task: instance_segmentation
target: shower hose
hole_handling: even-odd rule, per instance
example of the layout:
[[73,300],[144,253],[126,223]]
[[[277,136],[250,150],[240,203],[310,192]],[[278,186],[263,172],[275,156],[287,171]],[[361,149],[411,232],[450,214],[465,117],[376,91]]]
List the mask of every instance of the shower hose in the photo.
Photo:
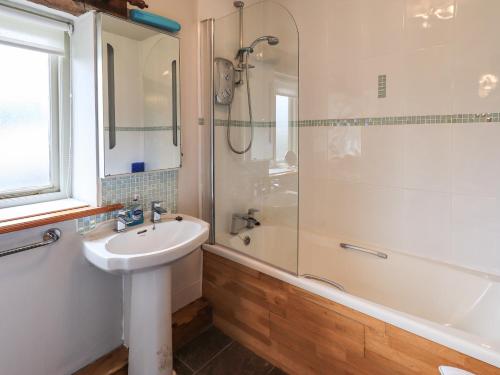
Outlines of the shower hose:
[[227,141],[228,145],[232,152],[241,155],[247,153],[251,148],[253,143],[254,133],[253,116],[252,111],[251,94],[249,76],[249,69],[248,58],[249,54],[247,52],[245,55],[245,69],[247,92],[247,96],[249,115],[250,122],[251,134],[250,140],[248,146],[242,150],[239,150],[234,147],[231,140],[231,109],[232,105],[231,102],[228,106],[228,113],[227,136]]

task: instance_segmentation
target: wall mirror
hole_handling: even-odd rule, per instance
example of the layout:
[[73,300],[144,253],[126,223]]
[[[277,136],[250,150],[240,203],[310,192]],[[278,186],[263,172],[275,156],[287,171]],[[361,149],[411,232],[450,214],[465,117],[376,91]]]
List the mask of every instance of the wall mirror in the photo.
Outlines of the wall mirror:
[[101,154],[101,175],[106,176],[137,172],[167,169],[180,167],[181,160],[180,147],[181,143],[180,134],[179,49],[179,39],[155,29],[103,14],[99,14],[97,20],[98,56],[99,96],[99,122],[101,138],[100,146]]

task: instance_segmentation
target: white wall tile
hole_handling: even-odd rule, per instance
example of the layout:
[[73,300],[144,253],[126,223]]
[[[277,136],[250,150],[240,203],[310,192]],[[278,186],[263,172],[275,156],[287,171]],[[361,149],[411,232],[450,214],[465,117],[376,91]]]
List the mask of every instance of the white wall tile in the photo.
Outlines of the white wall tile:
[[371,126],[369,127],[362,127],[362,146],[361,150],[362,162],[361,168],[362,176],[362,181],[367,184],[390,187],[402,187],[403,136],[402,127],[394,126]]
[[450,232],[451,228],[451,199],[450,194],[437,192],[414,190],[404,190],[403,214],[402,251],[415,255],[450,262],[451,240]]
[[452,205],[453,209],[452,220],[453,228],[452,232],[453,258],[453,263],[495,274],[500,274],[500,203],[499,198],[493,197],[483,197],[460,195],[453,195]]
[[[362,31],[361,50],[361,58],[366,58],[390,55],[400,52],[404,42],[404,32],[405,2],[398,0],[373,0],[367,1],[360,0],[349,2],[357,5],[354,10],[359,14],[359,23],[350,24],[352,28],[360,27]],[[349,18],[342,21],[347,23],[351,20]]]
[[453,41],[454,33],[454,25],[456,9],[455,0],[406,0],[405,29],[405,48],[410,51],[441,45],[447,44]]
[[497,112],[500,99],[500,53],[494,43],[500,32],[500,24],[498,20],[500,16],[500,2],[493,0],[483,0],[479,1],[469,0],[457,0],[456,30],[454,76],[456,89],[454,111],[469,112]]
[[[356,183],[360,183],[362,179],[363,144],[362,127],[326,127],[321,133],[326,133],[327,137],[327,145],[325,157],[327,162],[324,168],[324,176],[333,180]],[[318,136],[318,141],[321,136],[319,132],[315,132]],[[317,174],[317,170],[312,170]],[[307,150],[303,152],[307,153]]]
[[451,114],[453,107],[453,77],[452,73],[453,63],[453,48],[448,45],[441,45],[413,51],[405,54],[404,65],[404,77],[405,85],[403,98],[404,104],[404,113],[407,115],[420,115]]
[[451,167],[452,145],[452,125],[409,125],[403,127],[404,141],[404,148],[403,168],[404,180],[403,184],[405,188],[445,192],[451,192]]
[[499,145],[500,135],[500,127],[498,124],[489,123],[485,124],[455,124],[453,127],[453,192],[461,194],[466,194],[496,197],[500,192],[500,170],[499,166],[500,156],[500,149]]
[[496,48],[492,48],[491,44],[479,41],[476,45],[472,45],[459,38],[454,47],[453,70],[454,88],[454,102],[453,113],[471,113],[498,112],[500,100],[500,51]]
[[[496,200],[500,193],[500,169],[499,124],[446,124],[358,127],[313,127],[300,129],[300,226],[302,231],[321,234],[334,241],[345,238],[481,270],[486,270],[499,263],[495,249],[498,213]],[[276,0],[291,11],[297,23],[300,35],[300,119],[349,118],[496,112],[500,109],[500,82],[494,82],[500,75],[500,50],[495,47],[500,30],[500,1],[493,0],[315,0],[314,4],[300,0]],[[377,78],[379,74],[387,74],[387,98],[377,99]],[[473,246],[480,237],[480,246]]]
[[478,43],[491,44],[491,40],[497,38],[500,31],[500,26],[498,19],[500,16],[500,3],[496,0],[456,0],[456,27],[455,31],[457,40],[469,46],[477,45]]

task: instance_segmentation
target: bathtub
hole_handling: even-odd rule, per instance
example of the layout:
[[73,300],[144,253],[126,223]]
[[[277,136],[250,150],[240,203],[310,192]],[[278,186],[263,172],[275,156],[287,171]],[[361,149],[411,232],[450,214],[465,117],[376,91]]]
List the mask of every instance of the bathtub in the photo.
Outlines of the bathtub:
[[257,260],[251,256],[230,249],[220,245],[204,245],[203,249],[264,273],[288,283],[368,315],[497,367],[500,367],[500,278],[468,270],[399,253],[383,250],[389,257],[384,259],[368,254],[347,250],[332,244],[332,239],[309,238],[308,244],[313,244],[314,255],[300,260],[300,272],[310,274],[334,281],[345,288],[344,292],[324,282],[294,275]]
[[[236,250],[251,257],[262,260],[266,263],[271,264],[283,270],[295,273],[297,268],[297,231],[286,226],[268,225],[266,224],[250,230],[244,230],[237,235],[232,235],[226,232],[217,233],[217,238],[219,243]],[[246,238],[250,241],[245,243]]]

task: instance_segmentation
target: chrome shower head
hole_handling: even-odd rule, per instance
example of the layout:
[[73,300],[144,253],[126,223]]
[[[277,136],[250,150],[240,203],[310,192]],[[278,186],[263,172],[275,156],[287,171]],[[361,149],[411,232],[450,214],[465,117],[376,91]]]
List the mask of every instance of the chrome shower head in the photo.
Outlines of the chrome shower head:
[[275,46],[279,44],[279,38],[272,36],[263,36],[258,38],[248,47],[243,47],[238,50],[236,57],[236,59],[240,59],[240,63],[241,62],[246,53],[247,54],[251,54],[254,52],[254,48],[260,43],[262,42],[266,42],[271,46]]
[[272,46],[278,45],[280,41],[279,42],[279,38],[273,36],[269,36],[268,40],[268,44]]
[[261,43],[262,42],[266,42],[271,46],[275,46],[279,44],[279,38],[278,38],[274,36],[263,36],[258,38],[250,45],[252,46],[249,47],[252,51],[253,53],[253,50],[257,44]]
[[234,7],[239,8],[243,8],[245,4],[244,3],[243,1],[234,1],[233,4]]

